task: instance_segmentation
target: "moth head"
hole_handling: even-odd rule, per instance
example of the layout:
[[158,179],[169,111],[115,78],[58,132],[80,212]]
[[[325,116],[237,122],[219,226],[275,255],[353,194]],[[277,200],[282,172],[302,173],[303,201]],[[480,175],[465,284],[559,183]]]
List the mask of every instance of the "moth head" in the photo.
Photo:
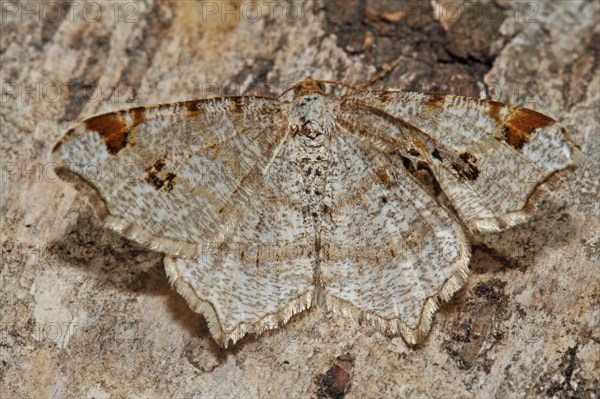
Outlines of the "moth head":
[[307,79],[291,88],[294,92],[294,97],[291,106],[288,121],[295,134],[299,134],[312,139],[322,136],[329,136],[334,126],[333,106],[331,100],[327,98],[326,91],[326,82]]
[[302,81],[291,86],[284,90],[279,97],[283,97],[288,92],[293,92],[293,100],[309,94],[331,97],[337,97],[339,94],[333,89],[341,87],[355,91],[360,91],[359,88],[334,80],[316,80],[309,77]]
[[326,85],[326,81],[315,80],[311,78],[308,78],[290,88],[292,89],[294,94],[294,100],[304,96],[312,94],[317,95],[325,96],[327,87]]

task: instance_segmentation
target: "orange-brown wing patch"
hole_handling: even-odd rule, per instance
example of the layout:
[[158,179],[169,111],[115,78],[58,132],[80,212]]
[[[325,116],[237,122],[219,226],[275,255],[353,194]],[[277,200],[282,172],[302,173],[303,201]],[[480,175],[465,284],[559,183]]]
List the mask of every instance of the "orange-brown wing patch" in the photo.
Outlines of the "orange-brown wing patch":
[[124,112],[111,113],[97,116],[89,119],[84,122],[87,129],[99,133],[103,138],[108,152],[112,155],[118,154],[121,150],[127,146],[129,135],[132,129],[145,121],[144,107],[138,107],[128,111],[133,119],[130,125],[123,119]]
[[431,110],[432,109],[443,109],[446,98],[446,96],[432,93],[428,98],[428,102],[427,100],[425,104],[427,108],[427,109]]
[[489,100],[491,101],[486,101],[487,107],[487,113],[496,123],[501,124],[503,123],[502,112],[503,109],[506,108],[506,104],[500,102]]
[[525,143],[529,141],[531,133],[537,129],[541,129],[555,122],[554,120],[546,116],[534,111],[521,108],[516,108],[506,119],[504,125],[502,140],[511,146],[516,149],[521,149]]

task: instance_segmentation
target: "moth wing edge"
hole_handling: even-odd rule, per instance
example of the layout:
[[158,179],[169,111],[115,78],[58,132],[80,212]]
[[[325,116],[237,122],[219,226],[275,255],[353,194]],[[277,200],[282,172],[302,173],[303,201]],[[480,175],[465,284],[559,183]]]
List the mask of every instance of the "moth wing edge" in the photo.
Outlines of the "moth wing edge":
[[467,241],[465,240],[460,251],[461,258],[455,264],[455,271],[446,281],[441,287],[436,294],[426,299],[422,308],[418,324],[415,328],[410,328],[401,318],[387,319],[370,313],[366,313],[350,303],[346,301],[324,292],[324,303],[326,308],[336,313],[340,313],[357,321],[365,320],[377,330],[383,334],[389,336],[402,336],[405,342],[411,346],[416,346],[423,342],[430,333],[434,317],[440,306],[447,302],[460,290],[466,285],[470,272],[469,266],[471,258],[471,254],[470,247]]
[[232,346],[234,345],[246,335],[251,334],[258,336],[269,330],[274,330],[279,328],[286,324],[295,315],[309,309],[313,303],[313,290],[309,290],[287,304],[276,312],[267,315],[255,322],[251,323],[240,323],[231,331],[224,331],[218,316],[212,303],[199,297],[189,283],[185,281],[177,270],[175,263],[177,257],[166,255],[164,259],[164,265],[166,274],[171,285],[179,295],[183,297],[192,311],[202,315],[205,319],[210,333],[214,340],[222,347],[227,349],[230,342]]

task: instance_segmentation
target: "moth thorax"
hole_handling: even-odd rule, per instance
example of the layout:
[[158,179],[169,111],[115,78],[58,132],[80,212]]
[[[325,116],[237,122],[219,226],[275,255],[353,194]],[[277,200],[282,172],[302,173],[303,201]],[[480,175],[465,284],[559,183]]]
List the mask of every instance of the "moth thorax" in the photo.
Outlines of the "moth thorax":
[[311,93],[301,97],[294,99],[290,112],[289,119],[289,123],[295,134],[299,134],[309,138],[314,139],[320,136],[324,136],[328,137],[333,129],[334,125],[334,118],[332,105],[323,95]]

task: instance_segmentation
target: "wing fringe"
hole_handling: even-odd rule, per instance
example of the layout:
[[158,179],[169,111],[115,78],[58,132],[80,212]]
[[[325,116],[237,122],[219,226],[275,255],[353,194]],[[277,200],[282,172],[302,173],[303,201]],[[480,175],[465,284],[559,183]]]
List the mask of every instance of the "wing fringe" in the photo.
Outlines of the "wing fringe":
[[412,346],[419,344],[428,336],[432,326],[434,315],[442,304],[449,301],[457,291],[458,291],[466,284],[470,272],[469,268],[470,258],[470,246],[465,241],[460,250],[460,258],[455,264],[455,270],[452,276],[448,278],[436,294],[426,299],[422,308],[418,324],[413,329],[399,318],[387,319],[365,311],[361,310],[349,302],[325,293],[325,305],[327,309],[358,321],[364,320],[384,334],[392,336],[395,335],[401,335],[405,342]]
[[266,331],[276,329],[287,323],[293,316],[301,312],[310,308],[313,302],[313,291],[310,290],[291,301],[276,312],[265,316],[253,323],[240,323],[233,330],[229,331],[224,330],[214,307],[211,302],[203,299],[199,296],[189,283],[182,278],[175,265],[175,258],[167,255],[164,260],[165,270],[169,281],[171,285],[186,301],[191,309],[195,312],[204,316],[209,330],[212,336],[217,343],[224,348],[228,348],[229,344],[234,345],[242,338],[248,334],[260,335]]

